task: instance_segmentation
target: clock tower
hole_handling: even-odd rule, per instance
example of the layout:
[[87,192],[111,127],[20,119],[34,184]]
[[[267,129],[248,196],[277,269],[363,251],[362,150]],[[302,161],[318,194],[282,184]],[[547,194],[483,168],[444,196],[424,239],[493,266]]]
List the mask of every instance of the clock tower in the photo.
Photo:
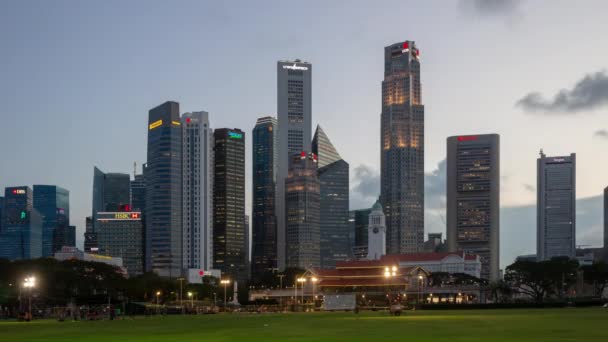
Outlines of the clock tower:
[[373,206],[370,215],[369,213],[368,234],[368,255],[367,259],[372,260],[378,260],[382,256],[386,254],[386,233],[385,216],[383,212],[383,208],[378,200]]

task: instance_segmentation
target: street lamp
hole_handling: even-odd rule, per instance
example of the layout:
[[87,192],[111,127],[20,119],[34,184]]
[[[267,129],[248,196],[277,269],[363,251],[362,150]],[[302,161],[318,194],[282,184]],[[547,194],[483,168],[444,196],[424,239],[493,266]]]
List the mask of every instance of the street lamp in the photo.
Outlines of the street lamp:
[[420,275],[418,277],[418,301],[417,299],[418,304],[420,304],[422,288],[422,281],[423,277],[424,276]]
[[313,312],[316,307],[316,284],[318,280],[318,278],[314,277],[312,277],[311,280],[313,288]]
[[28,289],[29,294],[28,303],[28,317],[26,317],[27,322],[28,321],[32,319],[32,311],[31,304],[32,290],[35,286],[36,284],[36,280],[34,276],[31,276],[26,278],[25,277],[23,287],[27,289]]
[[156,309],[157,315],[159,311],[159,298],[161,294],[161,291],[157,291],[156,294],[156,304],[157,304]]
[[224,285],[224,311],[226,311],[227,301],[226,293],[227,287],[227,286],[230,282],[230,280],[226,279],[224,279],[219,282]]
[[298,282],[302,283],[302,292],[301,299],[302,297],[301,301],[303,305],[304,303],[304,283],[306,282],[306,278],[302,277],[301,277],[297,279],[297,283]]
[[191,308],[193,308],[193,293],[189,291],[187,294],[190,299],[191,303]]

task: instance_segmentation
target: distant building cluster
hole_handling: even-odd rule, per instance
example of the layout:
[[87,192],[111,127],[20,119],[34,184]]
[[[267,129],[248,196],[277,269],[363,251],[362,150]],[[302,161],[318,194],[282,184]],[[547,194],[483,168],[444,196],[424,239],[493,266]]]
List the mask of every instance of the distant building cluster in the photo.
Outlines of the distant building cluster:
[[[203,111],[180,113],[180,103],[169,101],[149,110],[147,124],[147,158],[140,173],[108,173],[93,167],[92,212],[86,219],[83,252],[75,249],[75,227],[70,224],[69,191],[56,185],[8,186],[0,200],[0,257],[13,260],[47,257],[99,260],[123,267],[130,276],[151,272],[170,278],[186,277],[194,283],[205,275],[221,276],[240,282],[261,282],[265,275],[292,267],[315,271],[322,279],[322,285],[349,283],[350,266],[365,272],[392,263],[401,271],[417,277],[421,266],[427,272],[461,273],[490,280],[500,279],[500,138],[498,134],[476,134],[472,132],[447,138],[446,236],[432,232],[424,240],[424,175],[425,107],[422,100],[421,64],[420,51],[414,41],[403,41],[384,47],[384,75],[381,85],[380,190],[377,201],[365,209],[349,210],[349,166],[321,125],[312,132],[312,64],[298,60],[277,62],[277,117],[261,116],[250,132],[239,128],[212,128],[213,114]],[[541,150],[537,176],[537,255],[527,257],[543,261],[556,256],[587,258],[599,254],[576,252],[576,155],[548,157]],[[248,192],[251,196],[251,213],[246,213],[245,200]],[[252,174],[252,189],[246,189],[246,172]],[[246,151],[245,141],[251,132],[251,151]],[[245,162],[247,152],[251,154],[252,162],[248,170]]]

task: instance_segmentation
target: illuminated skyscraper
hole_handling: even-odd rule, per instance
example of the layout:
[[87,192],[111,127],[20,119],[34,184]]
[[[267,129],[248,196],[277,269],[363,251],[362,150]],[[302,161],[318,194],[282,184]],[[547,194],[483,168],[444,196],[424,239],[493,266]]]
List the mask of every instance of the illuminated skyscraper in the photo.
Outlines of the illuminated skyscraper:
[[415,253],[422,250],[424,241],[424,107],[421,98],[420,63],[420,52],[413,41],[405,41],[385,47],[384,64],[384,79],[382,83],[381,144],[381,193],[380,200],[386,218],[387,236],[387,254],[408,253]]
[[572,258],[576,256],[575,244],[576,234],[576,156],[573,152],[570,156],[548,157],[541,151],[540,156],[537,160],[537,261],[547,260],[559,256],[567,256]]
[[279,269],[284,269],[286,261],[286,251],[285,190],[285,181],[290,167],[289,162],[292,156],[303,151],[311,152],[312,126],[311,101],[311,81],[312,65],[306,62],[296,61],[278,61],[277,66],[277,105],[279,136],[278,150],[279,148],[277,176],[276,210],[277,216],[277,259]]
[[146,270],[155,272],[161,276],[172,277],[180,277],[182,272],[182,137],[182,133],[179,110],[179,104],[175,102],[166,102],[149,111],[147,158],[147,167],[145,172],[146,192],[146,206],[145,215],[146,231],[145,236]]
[[183,269],[200,269],[209,270],[212,266],[212,239],[213,209],[212,205],[213,193],[213,134],[209,121],[209,116],[207,112],[203,111],[183,114],[181,120],[183,132],[183,256]]
[[32,190],[26,186],[10,187],[5,189],[3,217],[4,219],[0,233],[0,257],[11,260],[30,259],[38,258],[42,256],[42,237],[43,231],[41,214],[33,207],[33,197]]
[[449,252],[457,252],[462,251],[469,254],[479,255],[482,264],[481,277],[485,279],[494,280],[499,279],[499,225],[500,163],[500,151],[499,134],[487,134],[485,135],[455,136],[447,138],[447,241]]
[[214,269],[218,269],[229,278],[243,284],[247,279],[249,273],[247,253],[245,225],[245,133],[238,129],[221,128],[214,131],[214,170],[213,193],[213,259]]
[[318,165],[318,176],[320,187],[320,228],[321,268],[334,268],[337,261],[348,261],[351,257],[351,247],[349,233],[349,164],[343,160],[321,127],[318,125],[312,142],[312,152],[317,155]]
[[277,269],[277,227],[275,207],[276,184],[278,156],[278,138],[277,119],[268,116],[258,119],[252,133],[252,213],[251,217],[252,233],[252,276],[256,282],[264,272]]
[[52,185],[33,185],[33,204],[35,209],[41,214],[43,230],[42,237],[42,257],[51,257],[64,246],[74,246],[69,226],[69,191],[60,187]]

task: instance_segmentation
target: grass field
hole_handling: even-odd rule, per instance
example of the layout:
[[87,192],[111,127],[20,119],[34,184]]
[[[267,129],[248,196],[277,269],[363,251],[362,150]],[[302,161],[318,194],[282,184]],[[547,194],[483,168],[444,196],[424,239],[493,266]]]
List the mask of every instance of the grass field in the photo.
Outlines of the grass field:
[[558,309],[452,311],[426,311],[410,312],[400,317],[392,317],[380,312],[355,314],[351,313],[247,314],[231,314],[188,316],[174,316],[130,319],[113,321],[60,322],[50,320],[28,322],[0,322],[0,341],[73,341],[94,342],[143,341],[147,342],[218,341],[411,341],[419,342],[430,341],[488,341],[608,341],[608,310],[600,308]]

